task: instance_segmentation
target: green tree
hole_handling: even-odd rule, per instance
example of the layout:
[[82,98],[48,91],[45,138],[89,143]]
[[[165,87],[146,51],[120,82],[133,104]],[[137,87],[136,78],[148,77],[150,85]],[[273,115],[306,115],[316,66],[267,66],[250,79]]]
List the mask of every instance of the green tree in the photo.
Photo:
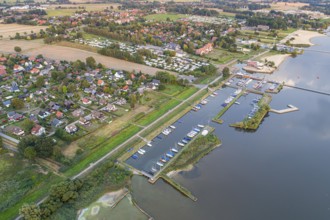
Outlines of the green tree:
[[39,207],[37,205],[33,204],[25,204],[20,208],[19,212],[21,216],[22,215],[23,216],[25,220],[41,220],[41,211]]
[[36,81],[36,87],[39,88],[43,87],[45,83],[45,80],[43,76],[39,76]]
[[135,94],[131,94],[130,99],[130,106],[133,110],[135,108],[136,100],[136,95]]
[[66,86],[65,85],[62,87],[62,91],[65,95],[66,94],[68,90]]
[[24,101],[18,98],[13,98],[11,104],[14,109],[20,109],[24,108]]
[[38,155],[37,154],[36,150],[32,147],[27,147],[26,149],[25,147],[24,153],[24,157],[28,158],[30,160],[36,159],[34,158]]
[[230,71],[228,67],[225,67],[222,72],[224,78],[228,78],[230,74]]
[[23,128],[26,132],[30,132],[31,130],[34,126],[34,122],[31,120],[27,118],[28,119],[26,119],[22,122],[22,126]]
[[17,46],[14,47],[15,52],[19,53],[20,52],[22,51],[21,47]]
[[91,68],[93,69],[96,68],[97,64],[95,59],[92,57],[87,57],[86,60],[86,65]]

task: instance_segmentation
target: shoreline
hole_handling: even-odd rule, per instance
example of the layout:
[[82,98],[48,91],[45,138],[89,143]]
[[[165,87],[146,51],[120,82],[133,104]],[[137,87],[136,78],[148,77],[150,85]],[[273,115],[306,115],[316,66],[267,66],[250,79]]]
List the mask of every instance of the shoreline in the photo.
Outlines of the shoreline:
[[290,34],[280,41],[280,43],[284,43],[292,38],[295,38],[290,42],[293,46],[296,45],[307,45],[312,46],[314,45],[311,41],[314,37],[318,37],[325,36],[327,35],[314,31],[298,30]]
[[267,56],[263,58],[262,57],[262,61],[267,61],[265,60],[269,61],[274,62],[275,70],[279,68],[282,63],[289,57],[292,57],[291,54],[275,54],[277,55],[273,55]]
[[166,175],[169,177],[173,177],[175,176],[181,172],[188,172],[193,170],[194,169],[194,165],[192,164],[187,165],[185,168],[184,168],[176,170],[173,170],[167,173]]
[[[318,32],[312,31],[298,30],[290,34],[281,41],[281,43],[285,43],[285,41],[290,39],[292,37],[296,38],[290,43],[294,46],[297,45],[307,45],[308,47],[316,45],[311,42],[312,38],[319,37],[325,37],[326,35]],[[244,70],[248,72],[258,73],[271,74],[275,72],[288,57],[292,57],[291,54],[275,54],[277,55],[272,55],[264,57],[260,60],[265,61],[265,60],[274,62],[274,67],[268,67],[261,69],[256,68],[248,66],[243,67]]]

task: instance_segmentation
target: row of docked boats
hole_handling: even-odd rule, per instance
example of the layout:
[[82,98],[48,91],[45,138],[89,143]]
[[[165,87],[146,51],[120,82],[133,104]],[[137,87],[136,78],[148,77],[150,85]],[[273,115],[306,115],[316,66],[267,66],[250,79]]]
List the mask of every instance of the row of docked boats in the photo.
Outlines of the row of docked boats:
[[[163,167],[165,163],[169,161],[169,160],[175,156],[175,154],[179,152],[179,149],[175,147],[172,148],[171,147],[169,151],[168,151],[163,155],[161,157],[156,163],[159,167]],[[155,166],[154,165],[151,169],[152,172],[156,172],[157,170]]]
[[[147,151],[142,148],[140,148],[137,152],[132,155],[131,158],[136,159],[137,159],[139,158],[139,154],[141,156],[145,154],[146,152]],[[173,125],[170,125],[170,126],[162,131],[163,134],[167,136],[168,135],[175,129],[177,128]],[[149,141],[146,145],[146,146],[151,147],[152,147],[151,141],[150,143]],[[159,135],[155,138],[162,139]]]
[[[237,89],[236,91],[227,98],[221,106],[224,107],[225,107],[235,99],[235,97],[242,92],[242,89]],[[238,102],[235,104],[239,104]]]
[[170,126],[162,131],[163,134],[167,136],[168,135],[175,129],[177,128],[173,125],[170,125]]
[[254,84],[253,87],[254,89],[259,90],[264,86],[265,83],[266,85],[267,81],[263,80],[264,81],[259,81]]
[[[205,127],[204,125],[198,124],[197,127],[193,128],[181,141],[177,143],[177,145],[183,147],[191,141],[193,137],[195,137],[201,130],[201,129]],[[177,147],[173,147],[163,155],[161,157],[156,163],[157,166],[159,166],[159,168],[163,167],[169,160],[175,156],[175,154],[179,152],[179,150]],[[154,173],[158,171],[156,167],[154,166],[152,166],[151,171],[152,172]]]

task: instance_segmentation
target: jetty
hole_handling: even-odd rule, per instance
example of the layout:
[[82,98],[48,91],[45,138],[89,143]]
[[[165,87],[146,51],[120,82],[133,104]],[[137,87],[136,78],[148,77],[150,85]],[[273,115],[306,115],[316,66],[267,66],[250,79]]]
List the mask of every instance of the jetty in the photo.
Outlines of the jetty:
[[274,113],[281,114],[292,112],[297,111],[300,109],[296,107],[290,104],[289,103],[288,108],[280,110],[272,109],[269,110],[269,111]]
[[328,92],[321,91],[305,88],[296,86],[285,84],[284,85],[284,86],[297,89],[306,91],[316,93],[318,94],[330,96],[330,93]]

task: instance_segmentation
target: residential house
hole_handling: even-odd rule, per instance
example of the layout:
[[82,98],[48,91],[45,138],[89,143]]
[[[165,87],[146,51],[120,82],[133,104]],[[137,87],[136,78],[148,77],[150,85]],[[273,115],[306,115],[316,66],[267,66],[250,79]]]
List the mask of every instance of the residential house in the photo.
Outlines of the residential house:
[[8,120],[13,121],[18,121],[22,119],[23,117],[24,119],[24,116],[20,114],[13,111],[7,113]]
[[112,112],[117,110],[116,106],[114,104],[110,104],[110,102],[105,108],[104,106],[104,110],[108,112]]
[[85,114],[83,109],[77,109],[73,111],[72,114],[74,117],[80,117],[84,115]]
[[92,103],[88,98],[83,98],[82,101],[83,104],[88,105]]
[[16,113],[15,111],[11,111],[7,113],[8,120],[13,120],[14,116]]
[[34,114],[31,114],[29,117],[29,119],[35,123],[38,123],[39,122],[37,118]]
[[36,125],[32,128],[31,133],[31,134],[36,136],[40,136],[44,134],[45,134],[46,130],[45,132],[45,128],[38,124],[34,124]]
[[49,116],[51,114],[47,111],[45,111],[41,110],[40,112],[39,110],[38,117],[41,117],[39,118],[43,119]]
[[79,119],[79,123],[83,125],[89,125],[90,123],[90,119],[89,121],[86,117],[82,117]]
[[24,67],[23,67],[19,65],[15,64],[13,69],[14,73],[18,73],[25,70]]
[[271,28],[267,25],[257,25],[257,30],[263,31],[267,31]]
[[252,67],[258,69],[262,69],[264,66],[264,64],[256,61],[248,61],[247,64],[247,66]]
[[69,126],[68,124],[65,128],[66,132],[70,134],[72,134],[76,132],[77,132],[78,128],[75,124],[70,124]]
[[103,80],[99,79],[97,82],[97,85],[100,86],[104,86],[104,84],[105,84]]
[[127,99],[122,98],[118,99],[116,102],[115,100],[115,104],[120,105],[124,105],[128,102],[125,100]]
[[66,109],[70,109],[73,104],[74,106],[74,103],[70,100],[65,100],[64,103],[64,105]]
[[13,81],[10,89],[11,92],[19,92],[20,91],[18,86],[17,82]]
[[56,118],[60,119],[64,117],[64,115],[61,111],[57,111],[56,114]]
[[13,125],[10,129],[12,134],[19,136],[23,136],[25,134],[24,129],[23,131],[20,127],[14,126]]
[[213,46],[212,43],[207,43],[207,44],[203,46],[204,47],[198,49],[195,51],[196,55],[203,55],[207,54],[213,50]]
[[5,100],[4,102],[3,100],[3,105],[8,108],[9,108],[11,104],[11,100]]
[[104,118],[104,114],[102,112],[96,111],[92,111],[91,115],[92,117],[92,119],[96,119],[101,120]]
[[30,73],[33,74],[37,74],[41,71],[37,68],[33,68],[34,69],[30,70]]
[[56,118],[54,118],[51,122],[51,126],[54,127],[58,127],[64,123],[60,120]]

